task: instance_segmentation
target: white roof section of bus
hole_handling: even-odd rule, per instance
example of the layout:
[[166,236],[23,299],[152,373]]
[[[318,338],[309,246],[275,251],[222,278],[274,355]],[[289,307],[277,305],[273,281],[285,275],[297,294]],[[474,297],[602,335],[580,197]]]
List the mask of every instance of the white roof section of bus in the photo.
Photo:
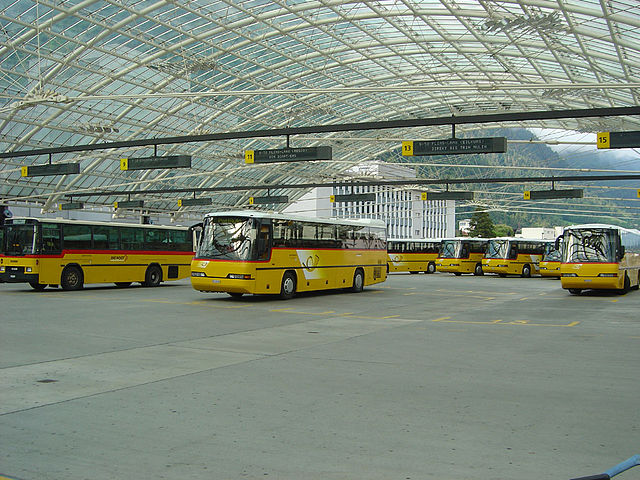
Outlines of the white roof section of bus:
[[[12,223],[16,225],[22,225],[26,224],[18,222],[28,221],[40,223],[70,224],[81,225],[92,225],[107,226],[134,227],[173,230],[187,230],[190,228],[186,226],[178,226],[147,224],[141,224],[118,222],[92,221],[86,220],[74,220],[58,218],[47,218],[25,217],[13,217],[6,220],[5,225]],[[30,223],[27,225],[32,225],[35,223]]]
[[386,223],[380,220],[374,219],[346,219],[315,217],[281,213],[250,210],[233,210],[229,211],[212,212],[206,215],[205,218],[214,217],[223,217],[225,216],[234,217],[260,218],[282,220],[289,220],[319,223],[327,223],[341,225],[350,225],[364,227],[373,227],[386,229]]
[[[5,0],[0,7],[3,40],[0,52],[0,152],[162,137],[291,127],[516,112],[636,106],[640,103],[640,3],[636,0],[387,0],[365,1],[323,0],[192,0],[179,2],[143,0],[70,0],[51,2]],[[399,162],[401,140],[450,138],[451,126],[301,135],[291,137],[291,147],[332,146],[332,161],[245,165],[243,150],[284,148],[286,138],[260,138],[159,146],[159,155],[192,155],[192,168],[121,172],[119,158],[153,156],[152,147],[53,154],[53,162],[81,162],[80,175],[21,178],[20,166],[46,163],[48,158],[13,158],[0,161],[0,202],[39,202],[49,211],[75,193],[132,189],[145,199],[145,209],[175,212],[177,200],[189,194],[145,194],[145,190],[164,188],[203,188],[261,185],[264,191],[227,191],[197,196],[212,196],[214,209],[229,209],[248,204],[248,197],[265,194],[271,183],[293,184],[354,178],[348,169],[381,156]],[[640,117],[631,116],[611,118],[573,118],[528,122],[501,122],[489,127],[534,127],[590,133],[605,131],[640,130]],[[85,205],[109,207],[124,197],[112,194],[88,197]],[[306,193],[304,189],[283,188],[270,194],[288,196],[292,202]],[[484,128],[475,124],[457,126],[458,133]],[[213,209],[200,206],[180,209],[204,213]],[[496,197],[491,204],[508,205],[514,202]],[[434,178],[442,169],[433,167]]]

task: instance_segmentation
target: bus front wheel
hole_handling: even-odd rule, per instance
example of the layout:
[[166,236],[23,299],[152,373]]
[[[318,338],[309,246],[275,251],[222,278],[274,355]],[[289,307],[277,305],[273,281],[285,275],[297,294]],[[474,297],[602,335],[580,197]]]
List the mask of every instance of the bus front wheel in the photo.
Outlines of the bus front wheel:
[[428,274],[432,274],[436,272],[436,265],[432,262],[428,264],[426,273]]
[[530,278],[531,276],[531,269],[530,265],[527,264],[523,266],[523,267],[521,276],[524,278]]
[[475,266],[474,275],[478,276],[482,276],[484,274],[482,269],[482,265],[480,264],[478,264]]
[[162,271],[160,267],[156,265],[150,265],[147,269],[145,276],[145,280],[142,284],[146,287],[156,287],[161,283],[162,279]]
[[618,290],[618,293],[622,295],[623,295],[629,292],[631,288],[630,281],[630,280],[627,274],[625,272],[624,284],[622,289]]
[[43,291],[47,286],[47,284],[42,284],[35,281],[28,282],[32,288],[37,291]]
[[351,290],[353,292],[358,293],[362,291],[363,291],[364,285],[364,274],[362,270],[361,269],[357,269],[354,274],[353,283]]
[[67,266],[63,271],[61,277],[61,287],[65,290],[77,290],[82,289],[84,280],[82,271],[79,267],[73,266]]
[[568,289],[569,293],[573,295],[580,295],[582,290],[580,289],[575,288],[572,288]]
[[291,299],[295,295],[296,289],[296,277],[293,272],[287,271],[283,276],[281,286],[280,299]]

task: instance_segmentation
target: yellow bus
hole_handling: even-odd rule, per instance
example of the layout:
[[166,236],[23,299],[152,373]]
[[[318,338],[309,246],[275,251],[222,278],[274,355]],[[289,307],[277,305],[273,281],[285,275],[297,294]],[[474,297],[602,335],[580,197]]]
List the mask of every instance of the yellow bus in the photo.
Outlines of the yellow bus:
[[640,284],[640,231],[635,229],[628,229],[614,225],[596,224],[586,224],[566,227],[563,234],[562,249],[561,280],[562,288],[569,290],[571,294],[578,295],[585,289],[605,289],[616,290],[620,293],[626,293],[631,289],[637,289]]
[[482,238],[461,237],[457,238],[443,239],[441,243],[440,252],[436,261],[436,271],[453,273],[458,276],[464,273],[472,273],[475,275],[483,275],[482,264],[482,260],[489,240]]
[[59,285],[65,290],[77,290],[83,288],[84,284],[103,283],[114,283],[119,286],[128,286],[133,282],[139,282],[146,286],[156,286],[166,280],[178,280],[189,276],[191,260],[194,253],[191,233],[187,227],[160,226],[119,223],[78,221],[57,219],[12,218],[6,220],[3,230],[4,238],[0,256],[0,281],[10,283],[29,283],[34,290],[42,290],[49,286],[55,287]]
[[191,281],[194,289],[205,292],[225,292],[232,296],[240,296],[244,294],[276,294],[285,299],[292,298],[296,292],[344,288],[358,293],[366,286],[385,281],[387,256],[386,233],[386,224],[378,220],[348,220],[324,219],[255,211],[228,211],[208,214],[204,219],[200,239],[192,266]]
[[389,273],[406,272],[416,274],[422,271],[428,274],[436,272],[436,260],[438,256],[441,240],[439,239],[394,239],[387,242],[387,251],[388,255],[387,264]]
[[497,274],[502,277],[509,275],[518,275],[524,278],[529,278],[534,274],[539,274],[539,264],[544,254],[546,245],[553,245],[553,241],[547,240],[528,239],[511,237],[501,237],[490,239],[487,246],[487,250],[482,261],[482,268],[485,273],[492,273]]
[[539,264],[539,272],[542,277],[552,277],[559,279],[561,275],[560,271],[561,261],[561,252],[562,248],[561,243],[562,237],[560,237],[560,242],[558,246],[560,248],[556,248],[555,242],[550,242],[545,248],[545,252],[542,259]]

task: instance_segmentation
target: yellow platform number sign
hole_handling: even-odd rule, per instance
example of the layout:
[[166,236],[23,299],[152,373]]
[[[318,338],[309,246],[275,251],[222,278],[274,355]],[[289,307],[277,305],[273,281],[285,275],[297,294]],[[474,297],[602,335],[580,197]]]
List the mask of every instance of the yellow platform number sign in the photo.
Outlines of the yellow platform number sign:
[[244,152],[245,160],[245,164],[253,164],[254,162],[254,150],[245,150]]
[[525,191],[524,194],[524,200],[529,200],[531,199],[531,195],[530,191]]
[[405,156],[413,156],[413,141],[403,141],[402,144],[402,155]]
[[610,132],[599,132],[597,135],[597,149],[609,149],[610,147]]

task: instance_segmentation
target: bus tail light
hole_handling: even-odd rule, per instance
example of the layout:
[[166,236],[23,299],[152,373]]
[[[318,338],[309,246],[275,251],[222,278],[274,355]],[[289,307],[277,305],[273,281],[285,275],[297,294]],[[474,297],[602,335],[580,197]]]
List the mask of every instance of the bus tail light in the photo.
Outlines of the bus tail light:
[[616,273],[601,273],[597,276],[600,277],[616,277],[619,275]]
[[232,279],[244,279],[249,280],[251,279],[251,275],[249,274],[228,274],[227,278]]

